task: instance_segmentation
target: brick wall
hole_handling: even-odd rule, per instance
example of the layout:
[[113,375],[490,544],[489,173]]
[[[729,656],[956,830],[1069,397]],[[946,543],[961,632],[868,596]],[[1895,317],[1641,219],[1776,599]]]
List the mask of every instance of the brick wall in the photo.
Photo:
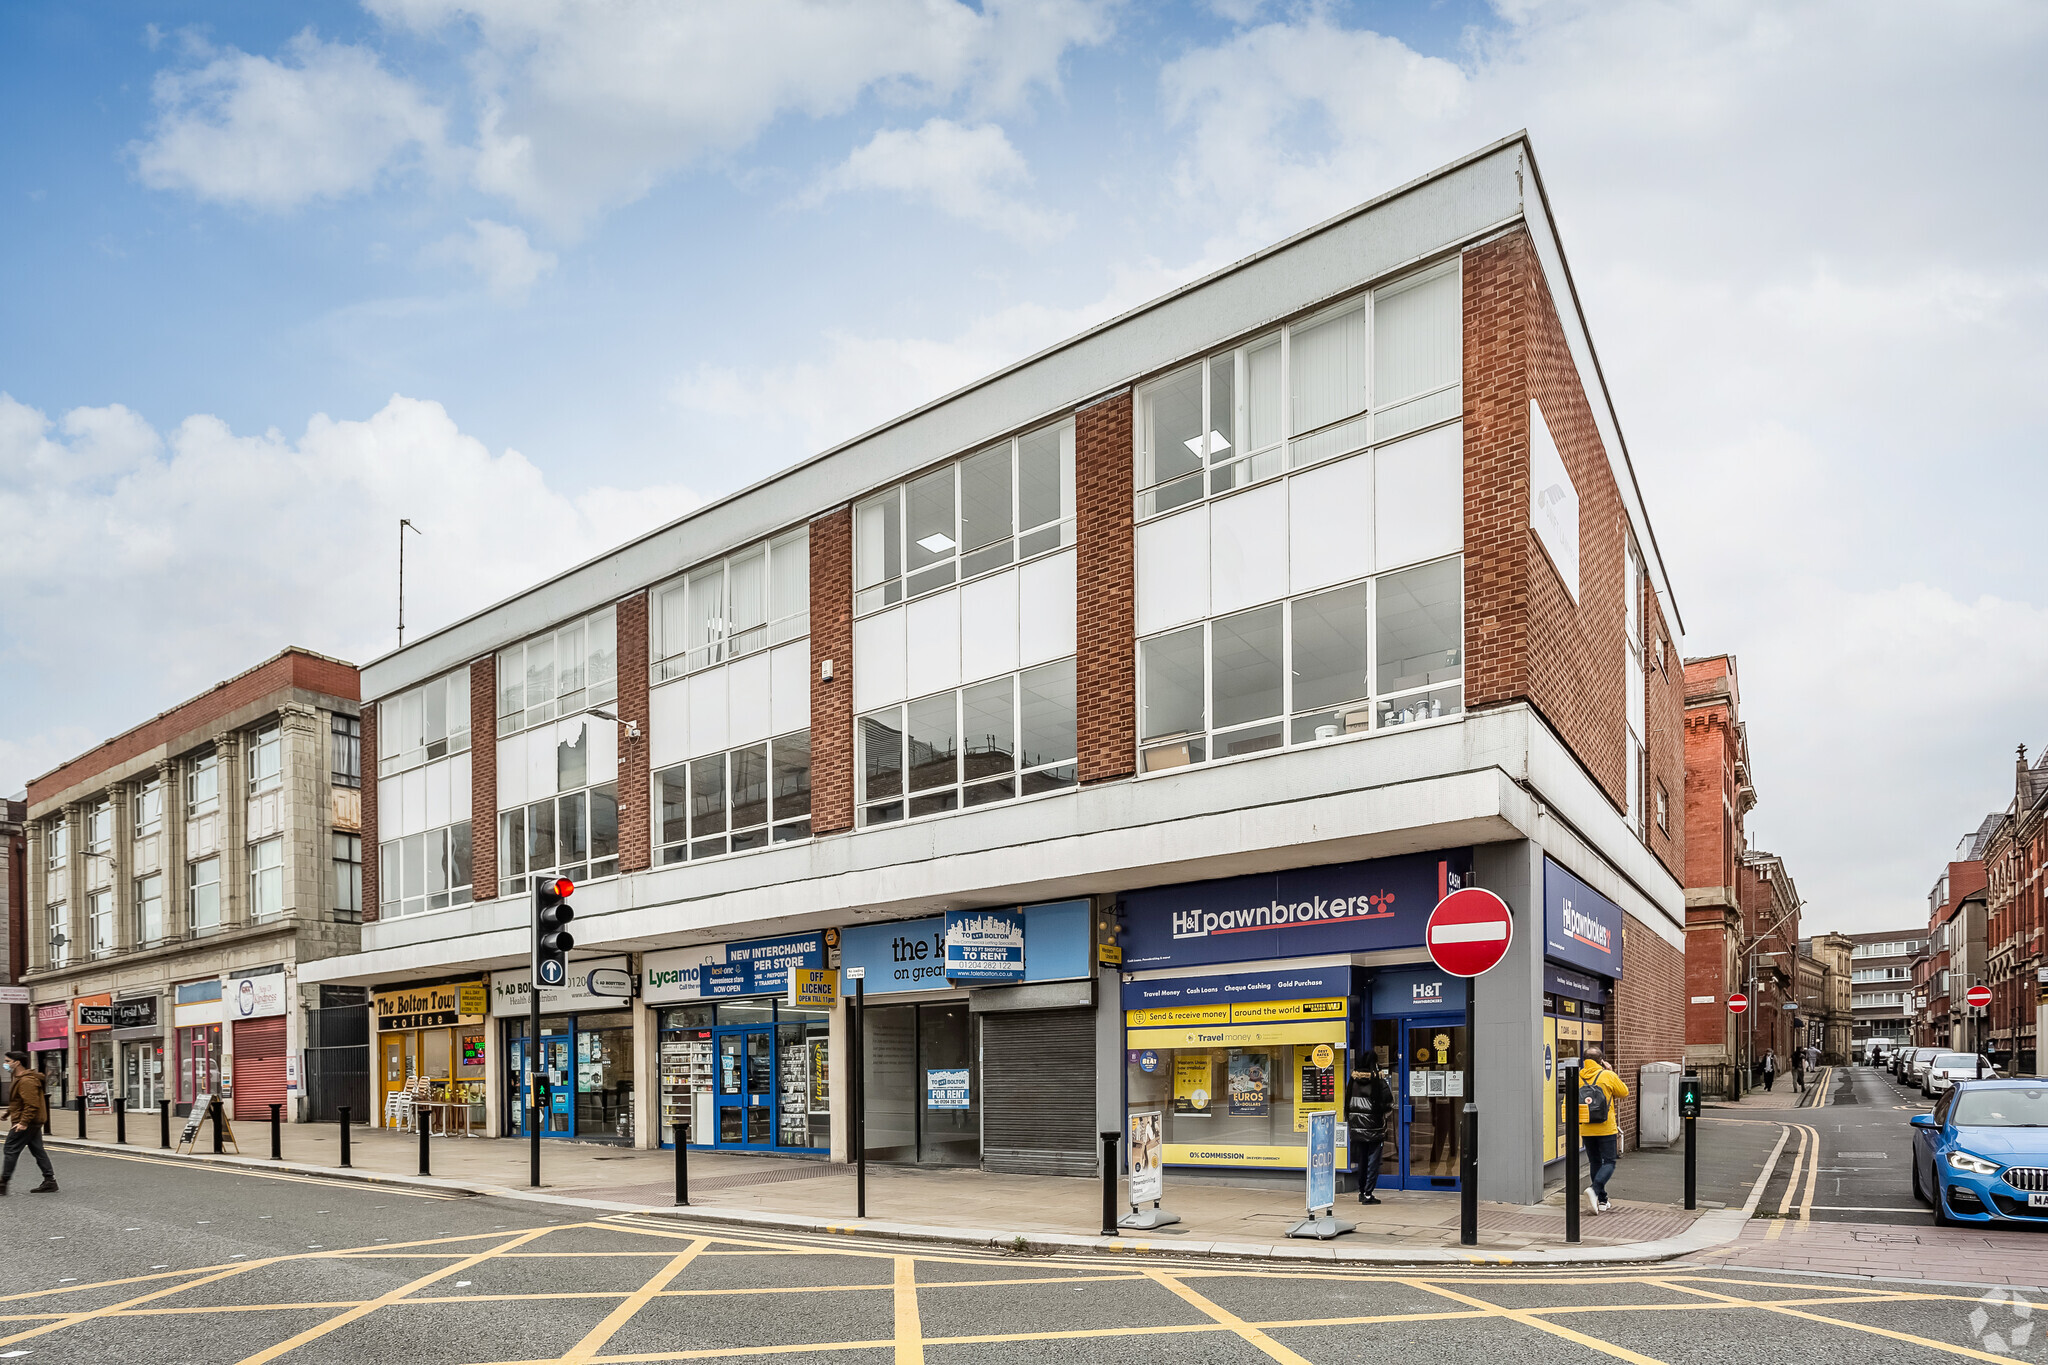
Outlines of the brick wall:
[[[381,905],[379,878],[381,866],[378,824],[379,771],[377,726],[378,708],[374,705],[366,705],[361,708],[359,748],[361,775],[360,801],[361,847],[362,921],[368,923],[378,920]],[[182,793],[166,793],[166,806],[174,799],[182,799]]]
[[1641,1066],[1652,1061],[1683,1062],[1684,1025],[1685,954],[1625,913],[1623,931],[1624,976],[1615,985],[1615,1018],[1609,1033],[1615,1038],[1608,1061],[1631,1087],[1631,1094],[1621,1105],[1620,1121],[1628,1137],[1624,1148],[1635,1148],[1640,1132],[1638,1121]]
[[[647,735],[650,731],[648,619],[649,597],[644,592],[617,603],[618,714],[622,723],[618,728],[618,795],[620,871],[643,871],[651,865],[651,784]],[[627,738],[627,722],[637,723],[642,739]]]
[[[1645,669],[1648,778],[1644,799],[1650,818],[1647,823],[1649,848],[1681,884],[1685,882],[1686,792],[1687,777],[1684,728],[1684,677],[1662,610],[1647,573],[1642,576],[1643,618],[1646,629]],[[1660,829],[1656,820],[1656,797],[1660,784],[1667,801],[1666,826]],[[1657,664],[1660,641],[1666,666],[1660,670]]]
[[[852,614],[852,509],[843,508],[810,524],[812,832],[821,835],[850,829],[854,821],[854,781]],[[822,679],[822,664],[829,659],[835,672],[832,681]]]
[[1076,414],[1077,636],[1076,691],[1079,778],[1084,784],[1127,777],[1134,773],[1136,745],[1133,458],[1133,397],[1127,392],[1085,408]]
[[470,664],[471,716],[471,793],[472,898],[487,901],[498,896],[496,733],[496,655],[489,653]]
[[[1623,588],[1626,522],[1604,449],[1555,309],[1525,232],[1515,231],[1464,254],[1466,688],[1473,710],[1524,699],[1541,713],[1619,810],[1626,805]],[[1579,600],[1574,603],[1529,525],[1529,400],[1538,402],[1580,498]]]

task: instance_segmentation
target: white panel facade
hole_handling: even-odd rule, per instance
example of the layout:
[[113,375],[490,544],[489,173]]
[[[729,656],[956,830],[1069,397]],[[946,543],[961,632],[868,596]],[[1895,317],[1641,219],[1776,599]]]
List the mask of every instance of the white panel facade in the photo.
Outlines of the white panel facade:
[[450,781],[453,764],[448,760],[444,759],[430,764],[423,771],[425,793],[424,828],[439,828],[451,823]]
[[497,804],[500,809],[507,809],[521,805],[528,799],[528,777],[526,763],[526,735],[520,734],[497,740]]
[[1073,654],[1076,650],[1076,552],[1068,550],[1025,564],[1018,572],[1019,666],[1027,666]]
[[468,750],[449,759],[450,779],[450,821],[472,820],[472,754]]
[[722,751],[728,747],[728,669],[721,667],[692,675],[688,681],[690,692],[690,751],[692,756]]
[[728,744],[741,745],[765,739],[772,735],[771,670],[769,655],[758,652],[727,666]]
[[1209,611],[1209,550],[1207,506],[1203,505],[1137,527],[1135,538],[1136,609],[1138,634],[1146,635],[1205,617]]
[[648,744],[651,764],[658,769],[686,759],[689,755],[689,687],[687,681],[675,681],[651,690]]
[[[399,779],[395,777],[381,779],[378,784],[378,821],[386,830],[397,829],[402,821],[402,814]],[[200,849],[197,822],[188,826],[187,837],[188,854],[196,856]]]
[[408,835],[423,832],[427,827],[426,774],[424,769],[415,769],[400,775],[401,834]]
[[1210,549],[1211,613],[1221,615],[1286,595],[1288,564],[1287,555],[1288,532],[1286,491],[1281,483],[1275,482],[1211,503]]
[[810,648],[808,639],[778,647],[769,654],[770,667],[771,730],[775,735],[808,728],[810,721]]
[[854,686],[856,711],[865,711],[904,699],[906,695],[905,625],[903,608],[897,607],[856,621],[854,627]]
[[618,743],[621,726],[595,717],[587,718],[588,752],[588,781],[593,784],[616,780],[618,773]]
[[1298,593],[1367,576],[1373,569],[1373,533],[1372,456],[1361,453],[1299,474],[1289,481],[1289,592]]
[[1387,569],[1461,550],[1463,539],[1462,428],[1454,424],[1379,449],[1375,455],[1375,534],[1378,568]]
[[556,737],[555,726],[543,726],[527,733],[526,761],[527,783],[526,800],[531,801],[555,795],[558,773],[557,759],[555,751]]
[[972,682],[1014,671],[1018,666],[1019,627],[1018,572],[1010,569],[963,585],[960,590],[960,645],[962,682]]
[[906,610],[906,685],[909,696],[922,696],[957,686],[960,680],[960,601],[957,589],[950,589],[911,601]]

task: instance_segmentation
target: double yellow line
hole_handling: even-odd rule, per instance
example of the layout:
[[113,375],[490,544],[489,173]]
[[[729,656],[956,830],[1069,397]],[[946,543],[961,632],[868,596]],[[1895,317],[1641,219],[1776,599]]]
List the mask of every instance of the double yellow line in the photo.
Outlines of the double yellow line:
[[[1810,1222],[1817,1181],[1821,1142],[1817,1129],[1805,1124],[1792,1124],[1786,1126],[1799,1135],[1800,1143],[1778,1212],[1778,1218],[1765,1234],[1765,1241],[1779,1240],[1797,1200],[1798,1219]],[[1803,1195],[1800,1188],[1802,1169],[1805,1176]]]

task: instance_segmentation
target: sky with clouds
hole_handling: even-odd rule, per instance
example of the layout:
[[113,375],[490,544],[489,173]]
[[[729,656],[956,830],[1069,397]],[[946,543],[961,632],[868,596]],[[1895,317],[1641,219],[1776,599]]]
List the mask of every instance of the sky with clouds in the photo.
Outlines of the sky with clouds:
[[2048,265],[2041,254],[2048,8],[2026,0],[1595,4],[1574,0],[1148,5],[1099,0],[771,0],[693,8],[646,0],[387,0],[279,5],[81,3],[0,8],[0,486],[0,792],[291,642],[365,661],[393,643],[396,519],[425,530],[407,549],[408,624],[427,629],[1510,132],[1529,128],[1679,598],[1687,653],[1737,652],[1758,791],[1754,838],[1786,857],[1820,927],[1911,923],[1957,838],[2010,798],[2013,745],[2048,743],[2048,552],[2036,527],[2048,497]]

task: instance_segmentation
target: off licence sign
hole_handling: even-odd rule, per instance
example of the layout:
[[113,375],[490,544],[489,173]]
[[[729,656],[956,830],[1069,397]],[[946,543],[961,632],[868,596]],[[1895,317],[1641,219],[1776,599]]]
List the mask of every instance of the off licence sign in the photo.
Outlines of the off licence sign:
[[1432,912],[1427,925],[1426,941],[1433,962],[1443,971],[1458,977],[1475,977],[1493,968],[1504,956],[1512,942],[1513,924],[1509,909],[1497,895],[1482,888],[1463,888],[1445,897]]
[[1728,1008],[1732,1013],[1741,1014],[1748,1008],[1748,1000],[1745,994],[1739,993],[1733,993],[1728,998]]
[[1969,988],[1966,994],[1966,1001],[1971,1008],[1982,1009],[1988,1007],[1991,1002],[1992,992],[1987,986],[1979,985]]

